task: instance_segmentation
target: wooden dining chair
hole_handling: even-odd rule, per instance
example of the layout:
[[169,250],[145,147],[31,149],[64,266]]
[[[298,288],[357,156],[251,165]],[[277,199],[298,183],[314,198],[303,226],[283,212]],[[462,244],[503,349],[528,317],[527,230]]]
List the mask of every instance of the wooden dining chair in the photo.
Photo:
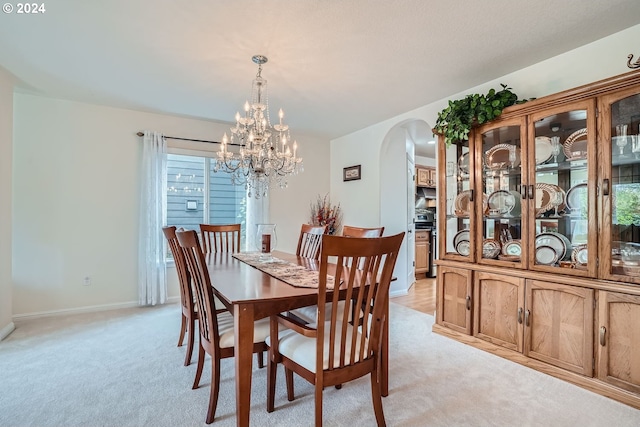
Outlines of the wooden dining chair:
[[185,357],[184,366],[188,366],[191,362],[195,335],[195,325],[198,318],[198,312],[196,311],[193,292],[191,284],[191,277],[189,273],[183,253],[179,246],[176,235],[176,226],[168,226],[162,228],[164,234],[173,257],[179,281],[181,310],[181,329],[178,343],[178,347],[182,346],[186,332],[188,332],[187,349]]
[[[189,230],[176,232],[177,239],[183,253],[193,282],[200,322],[199,327],[200,332],[198,364],[192,389],[198,388],[202,373],[205,357],[205,353],[210,355],[212,364],[211,381],[211,388],[206,423],[210,424],[214,419],[218,400],[220,381],[220,359],[234,357],[234,318],[229,312],[220,312],[215,309],[215,302],[207,265],[196,231]],[[268,350],[265,340],[269,334],[269,319],[262,319],[254,322],[254,353],[261,353]]]
[[[274,409],[277,364],[282,363],[285,367],[288,401],[294,400],[293,371],[315,386],[315,427],[322,427],[322,395],[324,387],[342,384],[369,374],[370,376],[373,406],[378,426],[385,426],[381,395],[380,371],[381,363],[380,355],[386,318],[389,289],[394,266],[405,233],[401,233],[390,237],[370,238],[349,238],[328,235],[324,237],[321,251],[318,294],[318,323],[314,326],[301,324],[283,315],[271,316],[271,337],[266,341],[269,345],[267,411],[271,413]],[[362,316],[347,322],[340,320],[335,311],[328,317],[323,303],[327,297],[327,285],[329,277],[333,277],[334,283],[341,283],[339,292],[334,291],[330,299],[335,307],[340,299],[345,300],[343,318],[347,318],[347,313],[355,309],[363,309]],[[335,270],[329,267],[329,257],[336,257]],[[290,329],[278,332],[279,324]]]
[[224,225],[204,224],[200,224],[200,229],[203,249],[205,253],[230,252],[235,253],[240,251],[241,233],[241,224],[228,224]]
[[327,226],[316,226],[308,224],[302,224],[296,251],[297,256],[313,259],[319,259],[322,240],[323,235],[327,233]]
[[345,237],[381,237],[384,231],[384,227],[366,228],[356,227],[344,225],[342,231],[342,235]]

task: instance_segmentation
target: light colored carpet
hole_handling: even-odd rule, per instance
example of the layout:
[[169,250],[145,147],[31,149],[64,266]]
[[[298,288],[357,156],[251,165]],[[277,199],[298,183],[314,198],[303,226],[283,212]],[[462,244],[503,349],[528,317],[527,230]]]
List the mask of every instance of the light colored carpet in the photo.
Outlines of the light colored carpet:
[[[132,309],[21,321],[13,334],[0,344],[0,426],[203,426],[209,393],[210,363],[206,365],[201,388],[190,390],[196,366],[182,367],[185,347],[176,347],[179,325],[179,306]],[[432,333],[433,317],[391,303],[390,395],[383,402],[387,424],[395,426],[640,426],[640,411],[541,373]],[[287,403],[283,371],[279,371],[275,413],[268,414],[265,409],[266,369],[253,369],[251,424],[258,426],[313,426],[313,387],[296,376],[296,401]],[[371,403],[369,380],[367,376],[340,389],[327,388],[324,393],[324,419],[327,426],[375,426],[375,419]],[[214,426],[235,426],[235,405],[233,359],[223,360],[220,398]]]

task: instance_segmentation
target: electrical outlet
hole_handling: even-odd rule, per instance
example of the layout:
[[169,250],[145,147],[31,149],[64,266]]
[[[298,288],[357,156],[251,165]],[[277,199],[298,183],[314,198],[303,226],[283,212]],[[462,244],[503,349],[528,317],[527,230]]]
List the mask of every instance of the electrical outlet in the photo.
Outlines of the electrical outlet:
[[88,286],[91,285],[91,280],[90,276],[86,276],[85,278],[84,276],[84,283],[83,281],[84,286]]

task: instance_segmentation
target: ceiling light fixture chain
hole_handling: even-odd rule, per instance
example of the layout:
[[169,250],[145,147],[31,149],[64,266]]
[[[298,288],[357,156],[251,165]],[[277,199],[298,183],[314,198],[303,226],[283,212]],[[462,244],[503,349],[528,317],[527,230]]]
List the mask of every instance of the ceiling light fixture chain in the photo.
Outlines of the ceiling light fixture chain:
[[[268,61],[264,55],[254,55],[251,60],[258,65],[258,71],[252,85],[251,104],[247,100],[244,105],[244,117],[238,111],[235,116],[235,124],[231,129],[231,137],[224,134],[213,172],[223,171],[231,174],[231,180],[234,185],[244,185],[250,197],[258,198],[267,196],[269,188],[277,184],[281,188],[288,187],[287,177],[303,171],[302,158],[297,157],[297,142],[293,141],[292,148],[288,145],[291,139],[288,125],[283,123],[284,113],[282,109],[279,110],[279,123],[272,126],[270,121],[267,86],[267,80],[261,76],[262,65]],[[238,153],[229,152],[227,145],[234,142],[241,147]]]

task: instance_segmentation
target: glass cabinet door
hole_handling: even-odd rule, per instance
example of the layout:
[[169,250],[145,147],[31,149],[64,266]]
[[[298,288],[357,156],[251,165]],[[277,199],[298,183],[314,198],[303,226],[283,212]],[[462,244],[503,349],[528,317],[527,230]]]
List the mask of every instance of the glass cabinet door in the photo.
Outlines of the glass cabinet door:
[[444,224],[444,239],[441,238],[440,251],[444,259],[463,259],[469,261],[474,261],[473,217],[476,200],[473,188],[474,178],[474,166],[475,162],[472,140],[452,144],[448,147],[445,146],[441,136],[439,158],[445,161],[440,160],[440,167],[445,170],[444,185],[439,185],[439,194],[440,204],[438,213],[439,217],[438,225]]
[[477,241],[483,243],[477,245],[477,259],[482,263],[489,264],[509,262],[520,268],[522,260],[522,204],[523,196],[521,182],[524,158],[521,141],[526,139],[525,118],[501,122],[498,126],[486,126],[479,129],[479,140],[476,144],[481,144],[481,158],[482,180],[479,186],[479,192],[482,197],[482,209],[480,205],[480,197],[477,204],[477,220],[478,228]]
[[603,213],[602,217],[601,272],[604,278],[629,282],[640,283],[640,88],[635,88],[603,97],[602,101],[603,119],[602,137],[604,144],[602,155],[604,166],[602,185],[602,197]]
[[528,260],[531,269],[558,272],[563,269],[562,273],[589,276],[596,276],[596,221],[595,187],[596,167],[595,101],[589,100],[557,108],[532,116],[529,137],[529,150],[530,172],[527,189],[529,223]]

